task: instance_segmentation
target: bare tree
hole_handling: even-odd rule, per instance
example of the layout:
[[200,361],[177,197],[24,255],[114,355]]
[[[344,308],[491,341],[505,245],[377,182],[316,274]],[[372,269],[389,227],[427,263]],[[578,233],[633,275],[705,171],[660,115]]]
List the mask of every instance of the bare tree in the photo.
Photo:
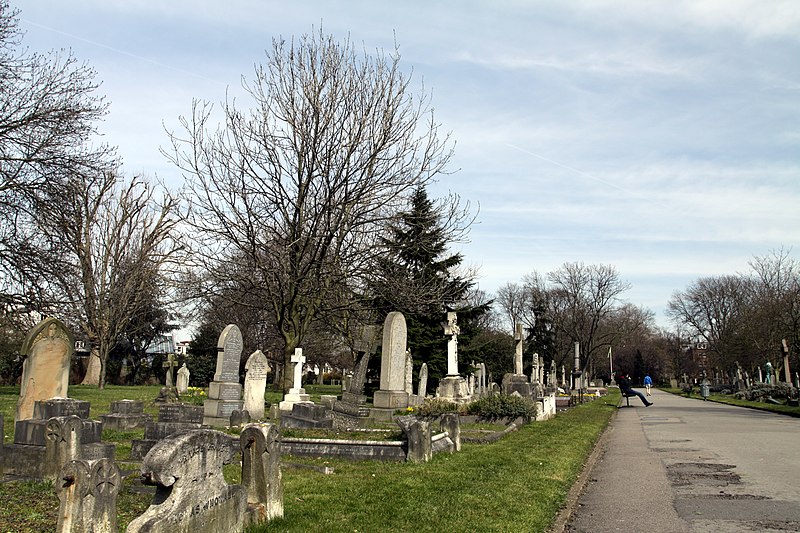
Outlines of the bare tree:
[[727,369],[741,354],[741,346],[738,340],[742,323],[743,300],[746,289],[743,277],[733,275],[700,278],[685,290],[674,293],[668,304],[667,314],[677,323],[686,328],[689,334],[706,342],[716,363]]
[[63,254],[47,273],[48,289],[58,304],[52,309],[72,319],[87,336],[100,358],[101,365],[100,388],[104,387],[106,363],[109,353],[124,333],[130,333],[130,327],[137,315],[150,310],[154,294],[168,295],[166,276],[180,244],[173,239],[178,219],[175,215],[176,201],[166,192],[137,177],[126,182],[112,172],[75,179],[63,192],[60,209],[54,205],[50,209],[51,216],[38,225],[47,241],[64,243]]
[[99,84],[95,80],[95,72],[85,64],[79,63],[71,54],[62,52],[44,55],[28,52],[22,45],[22,33],[18,27],[18,11],[10,7],[8,1],[0,0],[0,301],[5,308],[26,306],[30,309],[41,307],[47,280],[42,279],[41,272],[32,266],[40,258],[36,252],[44,244],[38,236],[36,220],[50,216],[37,210],[52,204],[40,200],[58,196],[65,183],[75,174],[86,175],[113,167],[113,151],[106,146],[94,147],[90,143],[96,132],[95,125],[106,113],[107,106],[102,97],[95,94]]
[[568,356],[574,342],[580,342],[581,365],[585,369],[592,369],[600,351],[604,357],[614,332],[602,326],[612,317],[616,306],[619,302],[621,294],[630,288],[630,284],[621,280],[619,274],[613,266],[603,265],[585,265],[581,263],[565,263],[561,268],[548,274],[551,290],[550,295],[552,319],[557,330],[557,342],[563,359],[570,360]]
[[[259,297],[260,305],[270,310],[283,339],[286,365],[320,312],[333,302],[342,303],[344,294],[355,294],[372,262],[378,231],[414,189],[426,183],[444,170],[452,152],[446,135],[442,140],[425,94],[411,92],[410,79],[400,71],[399,55],[357,53],[350,41],[339,42],[321,32],[290,41],[275,40],[264,65],[256,68],[254,81],[243,85],[253,101],[251,111],[242,111],[232,99],[222,104],[222,125],[214,128],[211,104],[195,102],[190,118],[181,118],[184,135],[172,132],[170,157],[184,173],[188,183],[185,219],[195,238],[194,266],[206,272],[200,293],[213,294],[221,283],[231,282]],[[229,268],[232,261],[242,262],[240,271]]]

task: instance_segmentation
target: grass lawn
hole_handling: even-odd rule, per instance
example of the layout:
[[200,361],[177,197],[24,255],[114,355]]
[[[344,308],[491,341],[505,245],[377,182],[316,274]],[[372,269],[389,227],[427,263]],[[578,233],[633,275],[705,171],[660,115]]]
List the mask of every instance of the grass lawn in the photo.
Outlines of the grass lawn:
[[[620,394],[613,389],[610,395],[559,414],[551,421],[528,424],[493,444],[463,444],[461,453],[436,455],[431,462],[422,464],[365,462],[287,457],[283,471],[285,515],[283,519],[248,529],[248,533],[267,532],[442,531],[548,531],[594,444],[616,410]],[[0,484],[0,531],[35,532],[55,530],[59,500],[51,486],[42,483],[13,481]],[[146,405],[156,397],[159,387],[109,387],[103,391],[90,387],[70,387],[70,396],[91,401],[93,418],[107,412],[111,401],[124,398],[145,400]],[[134,464],[121,463],[129,475],[118,500],[118,516],[120,531],[149,505],[153,494],[134,490],[138,474]],[[0,410],[6,417],[6,426],[12,421],[17,392],[16,387],[0,387]],[[104,432],[104,437],[118,444],[118,459],[126,460],[130,446],[129,439],[139,437],[137,432]],[[334,474],[323,474],[314,469],[291,467],[289,462],[324,465],[334,468]],[[239,482],[240,473],[237,465],[229,465],[225,471],[228,482]],[[146,411],[155,414],[155,406],[147,406]],[[316,395],[335,392],[317,389]]]

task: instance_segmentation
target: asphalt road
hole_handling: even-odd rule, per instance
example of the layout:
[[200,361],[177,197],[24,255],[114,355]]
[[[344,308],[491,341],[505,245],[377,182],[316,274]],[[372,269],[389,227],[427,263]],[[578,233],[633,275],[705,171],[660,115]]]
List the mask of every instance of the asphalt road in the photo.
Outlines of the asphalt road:
[[800,531],[800,419],[677,396],[653,390],[652,407],[645,408],[638,398],[631,398],[631,407],[620,408],[600,443],[593,463],[585,473],[583,491],[572,506],[572,513],[563,531],[574,533],[635,532],[710,532],[714,533]]

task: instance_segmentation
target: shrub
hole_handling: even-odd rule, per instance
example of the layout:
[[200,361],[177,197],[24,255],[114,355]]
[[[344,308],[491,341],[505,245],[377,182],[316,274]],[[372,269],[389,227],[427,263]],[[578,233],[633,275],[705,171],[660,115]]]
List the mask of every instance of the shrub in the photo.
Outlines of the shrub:
[[504,419],[511,420],[521,417],[528,422],[536,416],[537,407],[535,402],[529,399],[518,396],[499,394],[482,398],[471,403],[466,406],[467,414],[476,415],[488,421],[494,421]]
[[421,406],[415,406],[412,411],[414,415],[425,418],[435,418],[446,413],[457,413],[464,414],[463,407],[454,402],[439,398],[426,398]]

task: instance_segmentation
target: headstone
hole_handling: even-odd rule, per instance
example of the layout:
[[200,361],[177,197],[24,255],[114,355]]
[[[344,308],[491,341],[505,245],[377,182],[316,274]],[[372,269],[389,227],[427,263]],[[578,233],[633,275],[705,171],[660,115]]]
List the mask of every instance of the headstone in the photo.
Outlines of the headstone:
[[177,372],[176,387],[178,394],[183,395],[188,393],[189,380],[190,376],[190,372],[185,363],[184,362]]
[[28,334],[19,353],[24,358],[20,390],[15,419],[17,421],[33,418],[34,403],[38,400],[47,400],[51,398],[68,398],[68,391],[70,362],[74,347],[74,339],[63,323],[52,317],[39,322]]
[[251,423],[251,417],[249,413],[246,409],[241,410],[235,410],[231,413],[230,418],[230,428],[238,427],[242,427],[247,424]]
[[387,316],[384,323],[381,362],[380,389],[374,393],[373,403],[376,408],[393,409],[404,408],[408,407],[408,394],[405,389],[406,346],[407,334],[405,317],[399,312],[390,312]]
[[270,424],[250,424],[243,429],[240,435],[240,446],[242,458],[242,483],[246,491],[248,506],[246,524],[252,524],[264,522],[283,516],[283,489],[281,467],[281,455],[279,433],[277,428]]
[[117,532],[117,517],[116,500],[122,485],[123,478],[119,469],[112,459],[103,458],[96,460],[73,460],[66,463],[60,471],[56,485],[60,504],[56,533],[84,533]]
[[239,368],[243,344],[241,332],[235,324],[229,324],[220,335],[218,342],[218,352],[216,370],[213,381],[209,385],[208,399],[204,403],[204,424],[215,426],[228,426],[231,412],[243,409],[242,392],[242,387],[239,381]]
[[238,447],[230,436],[218,431],[206,429],[196,429],[184,433],[174,434],[159,442],[146,454],[141,469],[143,482],[147,485],[156,485],[156,494],[152,504],[145,512],[130,523],[126,531],[130,533],[173,533],[194,532],[239,533],[243,530],[245,514],[247,507],[247,492],[242,485],[228,485],[223,476],[223,465],[231,462]]
[[370,325],[362,327],[359,338],[355,342],[354,350],[357,354],[361,354],[358,360],[348,387],[343,390],[354,395],[363,395],[364,391],[364,387],[369,360],[372,354],[374,354],[377,347],[377,336],[378,326]]
[[419,373],[418,391],[417,394],[423,400],[427,394],[428,368],[426,363],[422,363]]
[[261,350],[256,350],[248,359],[245,366],[246,370],[244,388],[244,409],[248,411],[252,419],[256,420],[260,420],[264,418],[265,406],[265,396],[267,375],[270,371],[270,367],[267,359]]
[[454,451],[458,452],[461,450],[460,431],[460,419],[458,413],[443,413],[440,419],[440,426],[442,431],[446,431],[454,444]]
[[310,397],[302,386],[302,376],[303,366],[306,360],[302,353],[302,348],[296,348],[295,353],[290,360],[293,364],[293,387],[290,388],[289,392],[285,394],[283,399],[279,404],[280,411],[291,411],[295,403],[310,402]]
[[758,381],[759,383],[763,383],[763,375],[760,366],[758,368]]
[[98,351],[93,349],[89,355],[88,360],[86,373],[80,385],[87,385],[98,386],[100,382],[101,363]]
[[406,359],[405,372],[404,389],[407,394],[412,395],[413,393],[413,361],[410,350],[406,350]]
[[407,454],[406,459],[410,462],[427,462],[431,460],[432,456],[432,447],[430,422],[426,420],[422,420],[412,415],[395,417],[396,423],[400,426],[406,438],[407,446]]

